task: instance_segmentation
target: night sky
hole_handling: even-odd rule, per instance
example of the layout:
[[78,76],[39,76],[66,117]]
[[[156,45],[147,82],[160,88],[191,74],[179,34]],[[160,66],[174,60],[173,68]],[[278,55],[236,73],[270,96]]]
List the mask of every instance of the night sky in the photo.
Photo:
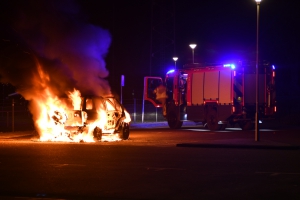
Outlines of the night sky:
[[[143,77],[149,75],[156,76],[161,75],[163,71],[174,65],[172,58],[175,54],[180,59],[176,62],[178,67],[191,62],[192,54],[189,44],[196,43],[195,56],[195,62],[215,62],[219,63],[246,59],[255,61],[256,35],[256,2],[252,0],[221,0],[201,1],[181,0],[167,1],[175,4],[174,52],[165,56],[170,58],[166,67],[156,66],[150,66],[151,24],[152,17],[151,12],[152,2],[158,2],[149,0],[88,0],[66,1],[62,0],[56,2],[67,2],[65,6],[76,5],[65,9],[76,10],[76,15],[70,11],[69,14],[81,21],[98,26],[110,33],[111,37],[111,45],[104,57],[109,74],[107,78],[114,92],[120,93],[120,76],[125,74],[125,85],[123,89],[124,99],[132,99],[132,91],[135,91],[136,98],[142,99]],[[286,75],[281,75],[282,80],[286,80],[290,75],[299,76],[300,29],[299,12],[296,1],[273,0],[262,0],[260,7],[259,52],[260,59],[269,61],[277,67],[278,71]],[[14,12],[24,9],[30,9],[24,5],[24,1],[8,1],[1,6],[1,29],[7,29],[14,20]],[[154,12],[155,17],[160,15]],[[82,38],[83,41],[88,38]]]
[[[226,1],[220,0],[205,1],[181,0],[175,0],[175,45],[175,53],[169,56],[170,58],[168,65],[173,67],[174,63],[172,57],[176,54],[179,58],[177,65],[178,67],[191,62],[192,56],[192,51],[188,45],[191,43],[196,43],[195,56],[195,62],[227,62],[246,59],[255,61],[256,43],[256,10],[257,8],[255,0],[230,0]],[[151,18],[151,3],[154,1],[134,1],[103,1],[103,5],[95,1],[78,1],[84,11],[89,14],[89,19],[91,23],[97,24],[109,30],[112,34],[112,45],[109,53],[107,57],[107,67],[110,71],[112,82],[117,85],[120,74],[124,74],[126,79],[125,89],[129,94],[131,89],[140,90],[139,84],[142,85],[143,77],[149,75],[150,49],[151,41],[150,37],[151,33],[151,20],[160,14],[156,12]],[[260,60],[268,60],[276,66],[279,72],[283,73],[280,75],[285,82],[291,74],[299,75],[300,67],[299,61],[300,43],[300,17],[296,1],[270,0],[263,0],[260,5],[259,28],[259,52]],[[154,65],[151,71],[153,76],[161,75],[161,70]]]

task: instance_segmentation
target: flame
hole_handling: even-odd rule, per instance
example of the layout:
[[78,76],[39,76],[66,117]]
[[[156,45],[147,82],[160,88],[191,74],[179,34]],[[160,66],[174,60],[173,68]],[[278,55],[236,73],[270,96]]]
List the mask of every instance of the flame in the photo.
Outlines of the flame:
[[68,97],[72,100],[72,104],[74,108],[74,110],[79,110],[80,108],[81,101],[80,94],[79,90],[74,89],[74,91],[73,92],[69,92],[68,95]]
[[[119,103],[114,104],[114,98],[101,98],[97,104],[90,98],[86,98],[82,97],[80,91],[75,88],[71,91],[66,91],[66,97],[62,98],[55,95],[59,89],[51,87],[51,77],[44,71],[37,58],[35,58],[37,69],[37,74],[32,78],[35,88],[33,93],[26,93],[27,97],[32,100],[30,109],[32,113],[36,128],[40,136],[40,141],[80,142],[111,141],[116,141],[121,140],[115,132],[118,127],[117,121],[122,117],[123,123],[129,123],[131,121],[129,113],[121,108]],[[95,116],[92,117],[92,121],[88,117],[87,110],[93,110]],[[101,130],[101,137],[96,137],[98,133],[95,134],[95,130],[99,129]],[[121,110],[125,111],[122,115],[118,112]],[[83,102],[85,103],[83,110]]]
[[[42,99],[39,103],[40,110],[40,114],[39,118],[36,122],[39,129],[40,137],[40,141],[57,141],[78,142],[82,141],[89,142],[94,142],[93,137],[84,132],[79,134],[74,134],[70,131],[65,129],[65,124],[69,118],[68,114],[68,110],[78,108],[78,98],[80,98],[80,93],[78,90],[74,90],[71,94],[70,92],[69,97],[73,106],[73,108],[67,104],[68,102],[58,98],[58,97],[50,95],[45,99],[47,100]],[[75,122],[74,126],[75,125],[82,125]]]
[[[38,101],[40,114],[36,122],[40,136],[40,141],[52,141],[75,142],[95,142],[94,132],[97,127],[109,135],[102,135],[101,141],[117,141],[121,140],[117,134],[114,134],[116,123],[117,114],[115,109],[110,102],[112,101],[104,101],[106,104],[100,103],[96,106],[97,118],[92,122],[87,123],[87,113],[82,110],[82,104],[83,98],[82,98],[79,90],[74,89],[74,91],[67,93],[68,98],[61,98],[51,95],[50,91],[46,90],[46,99],[42,98]],[[92,99],[86,99],[86,110],[91,109],[93,105]],[[125,109],[125,117],[124,122],[129,123],[131,119],[129,114]]]

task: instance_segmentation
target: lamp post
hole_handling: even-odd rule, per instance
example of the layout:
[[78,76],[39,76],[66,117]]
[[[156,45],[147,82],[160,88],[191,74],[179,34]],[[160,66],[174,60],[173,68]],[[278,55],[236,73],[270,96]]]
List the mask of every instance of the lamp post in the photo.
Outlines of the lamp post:
[[176,69],[176,62],[178,59],[178,57],[173,57],[173,59],[175,63],[175,71]]
[[194,50],[197,45],[195,44],[191,44],[189,45],[192,49],[192,54],[193,58],[192,56],[193,62],[192,62],[194,65]]
[[259,141],[260,137],[259,139],[259,111],[258,107],[259,101],[259,72],[258,68],[259,64],[258,61],[259,63],[259,7],[261,0],[255,0],[255,1],[257,5],[257,19],[256,36],[256,106],[255,123],[255,141]]

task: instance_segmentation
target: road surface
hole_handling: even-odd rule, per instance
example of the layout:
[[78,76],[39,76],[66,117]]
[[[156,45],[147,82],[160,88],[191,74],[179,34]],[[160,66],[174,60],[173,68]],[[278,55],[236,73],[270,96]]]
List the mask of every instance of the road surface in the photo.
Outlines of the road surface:
[[[15,132],[16,137],[0,135],[0,199],[13,199],[17,197],[24,199],[38,199],[42,198],[55,199],[207,199],[300,199],[300,151],[296,148],[279,148],[289,146],[298,147],[299,138],[295,130],[265,130],[261,133],[262,143],[258,146],[254,139],[253,131],[245,131],[228,129],[222,132],[212,132],[199,128],[186,127],[179,130],[173,130],[163,127],[153,127],[147,128],[133,127],[129,141],[86,143],[39,142],[36,137]],[[178,144],[226,144],[229,146],[183,146]],[[247,148],[240,148],[233,145],[240,143],[247,145],[252,144]],[[260,148],[260,146],[272,146],[275,148]],[[288,137],[296,137],[292,140]]]

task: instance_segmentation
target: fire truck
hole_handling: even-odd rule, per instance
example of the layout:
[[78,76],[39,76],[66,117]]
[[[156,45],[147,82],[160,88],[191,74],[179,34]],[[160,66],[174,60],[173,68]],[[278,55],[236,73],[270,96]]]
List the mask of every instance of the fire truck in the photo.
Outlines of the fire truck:
[[[223,130],[228,126],[233,127],[237,125],[243,130],[249,130],[254,128],[256,109],[256,91],[258,94],[258,114],[260,124],[264,120],[271,119],[276,112],[275,70],[275,66],[267,62],[259,63],[257,68],[258,72],[258,76],[256,77],[256,64],[253,62],[239,62],[232,64],[213,64],[209,65],[197,64],[185,64],[182,69],[171,70],[167,72],[164,80],[160,77],[144,77],[144,100],[149,100],[155,107],[164,107],[165,112],[164,116],[168,123],[169,127],[174,129],[181,128],[183,121],[192,121],[200,123],[210,130]],[[156,98],[155,89],[160,85],[164,85],[166,89],[167,98],[164,104]],[[258,77],[258,87],[256,87],[256,78]]]

